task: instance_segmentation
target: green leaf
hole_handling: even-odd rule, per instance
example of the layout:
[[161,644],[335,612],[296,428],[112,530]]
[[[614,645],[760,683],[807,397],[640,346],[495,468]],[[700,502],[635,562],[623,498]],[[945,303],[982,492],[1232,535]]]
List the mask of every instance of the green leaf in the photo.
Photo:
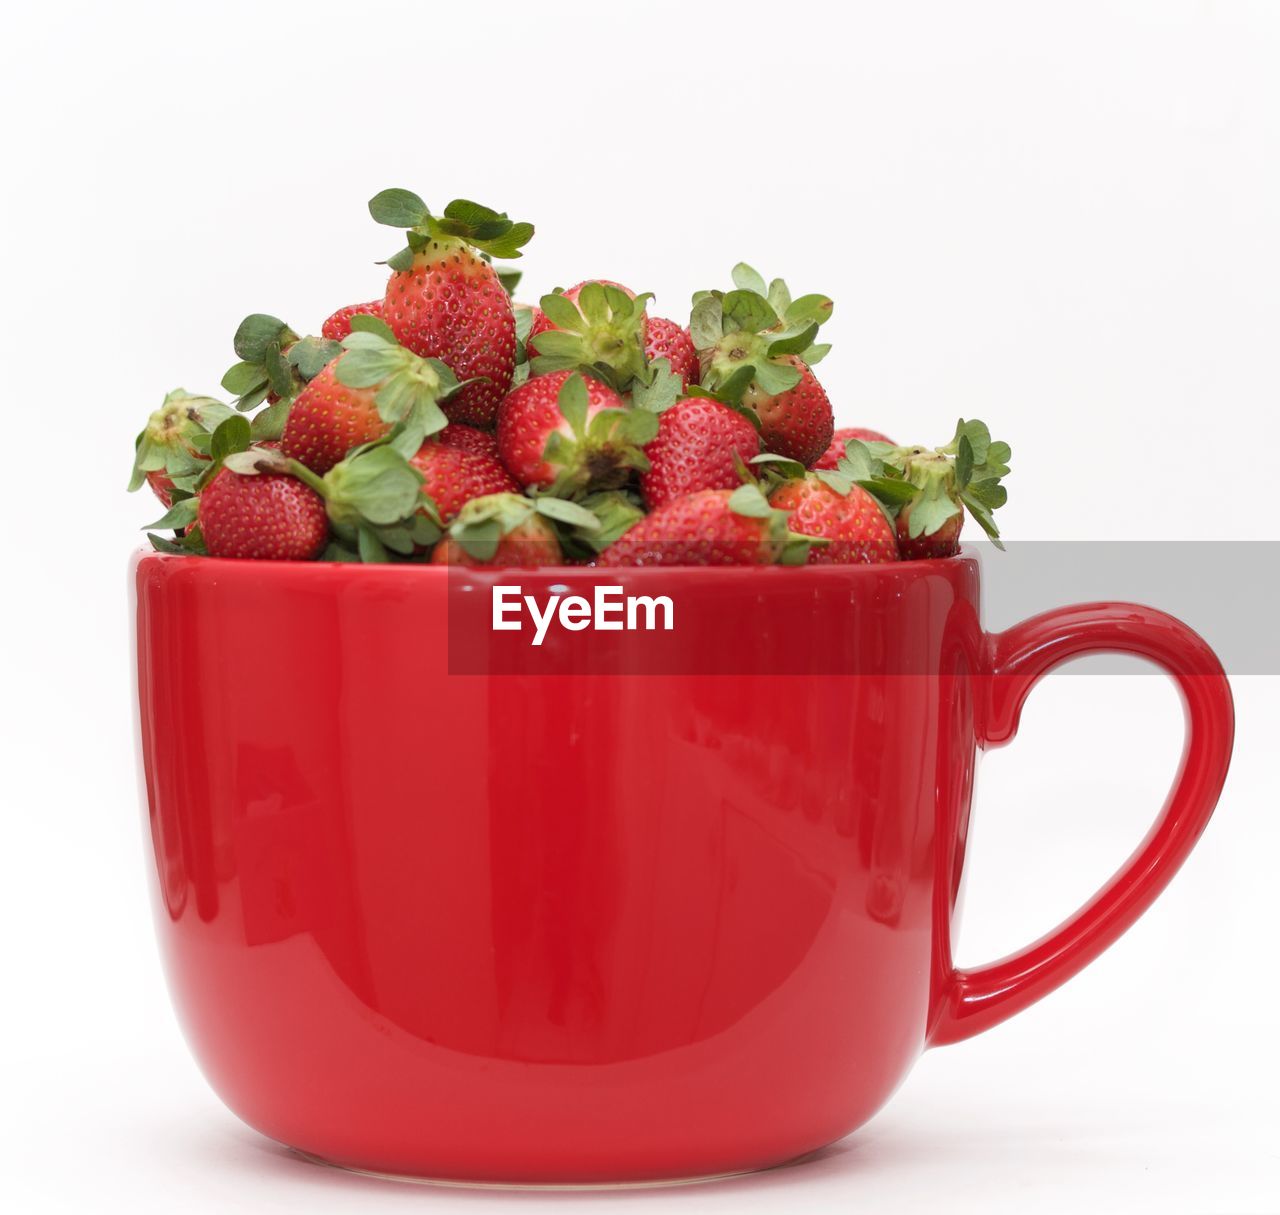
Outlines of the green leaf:
[[267,378],[264,368],[258,363],[240,362],[233,365],[222,377],[221,385],[227,392],[239,397],[267,383]]
[[198,510],[198,500],[194,498],[186,498],[176,502],[157,520],[144,526],[144,530],[177,530],[191,526],[197,520]]
[[788,337],[782,337],[771,342],[768,347],[767,352],[771,358],[787,355],[799,355],[804,351],[809,348],[818,331],[817,324],[811,324],[799,333]]
[[922,535],[933,535],[945,524],[962,511],[960,505],[945,494],[939,493],[934,495],[917,497],[913,503],[909,515],[908,528],[909,536],[914,539]]
[[591,511],[576,503],[560,498],[547,496],[537,498],[533,504],[536,512],[550,519],[588,531],[598,531],[601,525],[600,521]]
[[974,466],[974,453],[972,445],[967,435],[961,435],[958,439],[954,470],[955,481],[957,489],[963,489],[969,482]]
[[297,339],[297,335],[279,318],[266,314],[251,314],[243,319],[237,329],[233,339],[233,346],[238,357],[246,362],[262,364],[271,345],[284,346]]
[[411,247],[405,247],[386,260],[383,264],[394,271],[401,272],[410,270],[414,263],[415,254]]
[[967,421],[960,419],[950,448],[957,452],[962,439],[967,439],[972,449],[973,462],[978,465],[985,463],[991,442],[990,432],[985,424],[977,420]]
[[461,527],[455,526],[450,533],[468,555],[481,562],[487,562],[493,560],[503,536],[503,530],[500,521],[494,517],[480,519]]
[[966,496],[982,503],[992,510],[997,509],[1007,503],[1007,490],[995,478],[973,482],[966,487]]
[[754,293],[763,297],[768,293],[764,278],[755,270],[744,262],[740,262],[732,269],[732,277],[735,287],[743,291]]
[[148,532],[147,538],[155,551],[171,555],[178,555],[182,556],[189,555],[190,550],[185,547],[180,543],[154,533]]
[[854,481],[839,471],[833,470],[819,469],[814,472],[815,476],[834,491],[843,497],[847,497],[853,487]]
[[404,229],[416,227],[425,223],[430,214],[425,202],[411,191],[397,188],[382,190],[369,201],[368,206],[371,217],[379,224]]
[[780,278],[770,281],[766,297],[777,315],[784,316],[792,301],[790,293],[784,281]]
[[754,457],[750,460],[750,464],[765,466],[767,471],[774,471],[786,479],[802,478],[806,472],[804,465],[797,461],[775,453],[764,453]]
[[360,527],[357,532],[357,543],[360,560],[366,563],[385,563],[390,561],[390,557],[385,547],[371,529],[366,527]]
[[256,441],[279,440],[282,436],[292,402],[281,399],[253,416],[251,420],[251,438]]
[[496,267],[495,271],[502,286],[509,297],[513,296],[516,289],[523,276],[523,271],[509,267]]
[[998,528],[992,515],[987,503],[976,497],[970,490],[961,493],[961,499],[971,515],[998,549],[1004,551],[1004,546],[999,536]]
[[801,361],[811,368],[824,359],[831,350],[831,343],[822,343],[809,346],[800,356]]
[[227,455],[246,450],[251,444],[252,431],[249,419],[239,414],[235,414],[222,422],[213,433],[210,446],[210,458],[217,463],[223,461]]
[[747,484],[737,488],[729,498],[729,507],[733,512],[746,517],[759,518],[768,518],[773,509],[758,486],[754,484]]
[[690,332],[693,343],[700,353],[714,347],[724,335],[724,317],[722,300],[709,294],[696,302],[691,313]]
[[342,353],[342,345],[337,341],[312,337],[304,337],[292,345],[287,356],[288,362],[295,368],[303,380],[309,381],[317,375],[332,361]]
[[917,497],[918,490],[907,481],[883,476],[863,479],[858,479],[857,483],[879,500],[889,506],[898,507],[903,505]]
[[787,328],[792,329],[806,327],[811,324],[821,325],[831,316],[833,309],[833,301],[828,297],[818,294],[809,294],[796,299],[787,307],[784,318]]
[[585,432],[587,411],[589,406],[589,394],[581,374],[575,373],[569,376],[559,390],[557,402],[560,413],[569,423],[571,428],[576,435],[581,435]]
[[766,395],[775,396],[794,388],[800,381],[801,373],[797,368],[787,363],[780,363],[767,360],[763,360],[755,366],[754,381]]
[[581,337],[573,333],[556,329],[543,331],[532,338],[530,344],[538,356],[571,359],[576,364],[585,360],[588,356]]
[[578,307],[561,293],[551,293],[540,298],[539,306],[549,321],[559,329],[571,333],[585,333],[586,322]]
[[579,294],[578,307],[589,324],[600,325],[609,321],[610,309],[604,286],[598,282],[585,283]]
[[392,329],[382,317],[369,314],[356,314],[351,319],[351,333],[371,334],[391,346],[398,346],[399,344]]
[[636,408],[659,414],[674,405],[682,394],[683,386],[681,377],[672,372],[669,359],[661,357],[649,364],[649,381],[638,381],[631,390],[632,403]]
[[727,294],[723,300],[723,323],[725,332],[739,331],[755,334],[771,328],[778,323],[778,318],[764,297],[752,291],[736,290]]
[[294,394],[294,379],[289,363],[282,353],[281,347],[274,342],[267,350],[263,359],[271,391],[279,397],[288,398]]
[[373,445],[345,459],[324,477],[329,510],[335,524],[390,526],[408,519],[418,506],[422,476],[399,451],[387,445]]

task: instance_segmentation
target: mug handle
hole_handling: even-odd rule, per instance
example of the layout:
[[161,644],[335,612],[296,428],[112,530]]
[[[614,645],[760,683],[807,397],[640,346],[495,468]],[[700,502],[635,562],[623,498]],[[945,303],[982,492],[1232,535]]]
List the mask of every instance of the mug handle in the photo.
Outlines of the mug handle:
[[978,680],[979,730],[985,745],[1001,745],[1014,737],[1026,695],[1044,674],[1072,657],[1099,652],[1136,655],[1164,668],[1180,688],[1188,730],[1181,764],[1160,817],[1137,849],[1098,893],[1062,924],[1040,940],[1001,961],[971,970],[947,969],[938,998],[930,1045],[952,1044],[982,1032],[1027,1007],[1065,982],[1110,946],[1148,908],[1182,864],[1210,818],[1225,780],[1232,749],[1235,716],[1229,684],[1217,657],[1202,638],[1181,621],[1154,609],[1125,603],[1094,603],[1054,610],[1026,620],[1003,633],[988,634]]

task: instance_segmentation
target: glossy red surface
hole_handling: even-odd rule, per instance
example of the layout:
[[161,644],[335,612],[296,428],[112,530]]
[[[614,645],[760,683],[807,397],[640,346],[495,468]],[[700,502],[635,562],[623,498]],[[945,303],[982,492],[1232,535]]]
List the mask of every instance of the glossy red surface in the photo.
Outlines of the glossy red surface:
[[[677,620],[653,674],[636,665],[646,635],[557,634],[544,648],[503,649],[499,674],[450,674],[449,618],[514,572],[238,562],[146,555],[136,568],[141,725],[161,943],[180,1019],[211,1083],[231,1108],[265,1135],[337,1163],[382,1172],[497,1182],[643,1181],[767,1167],[836,1140],[870,1117],[926,1045],[974,1034],[1041,996],[1097,954],[1141,913],[1176,869],[1211,812],[1229,761],[1232,716],[1228,686],[1211,654],[1187,628],[1152,610],[1104,603],[1054,613],[992,637],[978,626],[978,565],[972,558],[859,568],[518,571],[526,592],[607,582],[674,598]],[[1169,668],[1189,704],[1188,749],[1173,793],[1153,833],[1121,874],[1064,928],[1011,960],[958,974],[949,956],[977,749],[1009,738],[1030,685],[1057,661],[1099,648],[1141,654]]]

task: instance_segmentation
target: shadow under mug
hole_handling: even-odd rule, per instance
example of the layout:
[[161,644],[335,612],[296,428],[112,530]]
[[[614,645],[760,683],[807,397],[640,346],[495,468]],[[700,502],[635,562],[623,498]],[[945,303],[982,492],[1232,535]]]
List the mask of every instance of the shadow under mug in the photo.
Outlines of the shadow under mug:
[[[868,567],[500,571],[251,562],[145,555],[136,560],[138,701],[160,941],[179,1018],[210,1083],[233,1111],[267,1136],[331,1163],[372,1172],[498,1184],[639,1183],[746,1171],[782,1163],[842,1137],[876,1112],[925,1046],[966,1039],[1033,1003],[1097,956],[1142,913],[1177,870],[1209,818],[1227,772],[1234,724],[1229,686],[1213,653],[1187,626],[1151,608],[1104,602],[1053,611],[995,635],[979,626],[979,563],[972,557]],[[967,972],[951,962],[977,752],[1010,740],[1031,685],[1059,662],[1096,650],[1141,656],[1171,674],[1187,707],[1186,749],[1169,797],[1148,837],[1103,889],[1053,933],[1005,960]],[[544,597],[608,585],[672,600],[675,626],[659,634],[557,632],[536,648],[527,633],[490,634],[489,602],[498,583]]]

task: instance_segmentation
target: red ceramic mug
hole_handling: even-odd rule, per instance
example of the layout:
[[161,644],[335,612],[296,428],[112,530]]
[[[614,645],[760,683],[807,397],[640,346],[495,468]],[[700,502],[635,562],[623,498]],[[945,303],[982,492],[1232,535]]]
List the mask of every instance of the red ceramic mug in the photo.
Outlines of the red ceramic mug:
[[[1151,609],[1111,603],[1060,609],[996,635],[979,627],[979,565],[973,557],[857,568],[451,571],[441,567],[259,563],[146,555],[136,565],[140,715],[161,943],[180,1019],[211,1084],[233,1110],[264,1134],[328,1162],[378,1173],[495,1183],[641,1183],[758,1169],[789,1160],[846,1135],[882,1105],[924,1047],[965,1039],[1028,1006],[1096,957],[1142,913],[1178,868],[1209,818],[1226,774],[1234,725],[1229,687],[1214,654],[1186,625]],[[958,971],[950,958],[977,751],[1010,739],[1029,688],[1056,663],[1095,650],[1139,655],[1166,669],[1182,692],[1189,721],[1185,754],[1166,807],[1138,851],[1085,907],[1043,940],[990,967]],[[556,631],[535,648],[526,632],[489,633],[488,601],[503,583],[543,598],[608,584],[672,602],[674,627],[655,633]]]

